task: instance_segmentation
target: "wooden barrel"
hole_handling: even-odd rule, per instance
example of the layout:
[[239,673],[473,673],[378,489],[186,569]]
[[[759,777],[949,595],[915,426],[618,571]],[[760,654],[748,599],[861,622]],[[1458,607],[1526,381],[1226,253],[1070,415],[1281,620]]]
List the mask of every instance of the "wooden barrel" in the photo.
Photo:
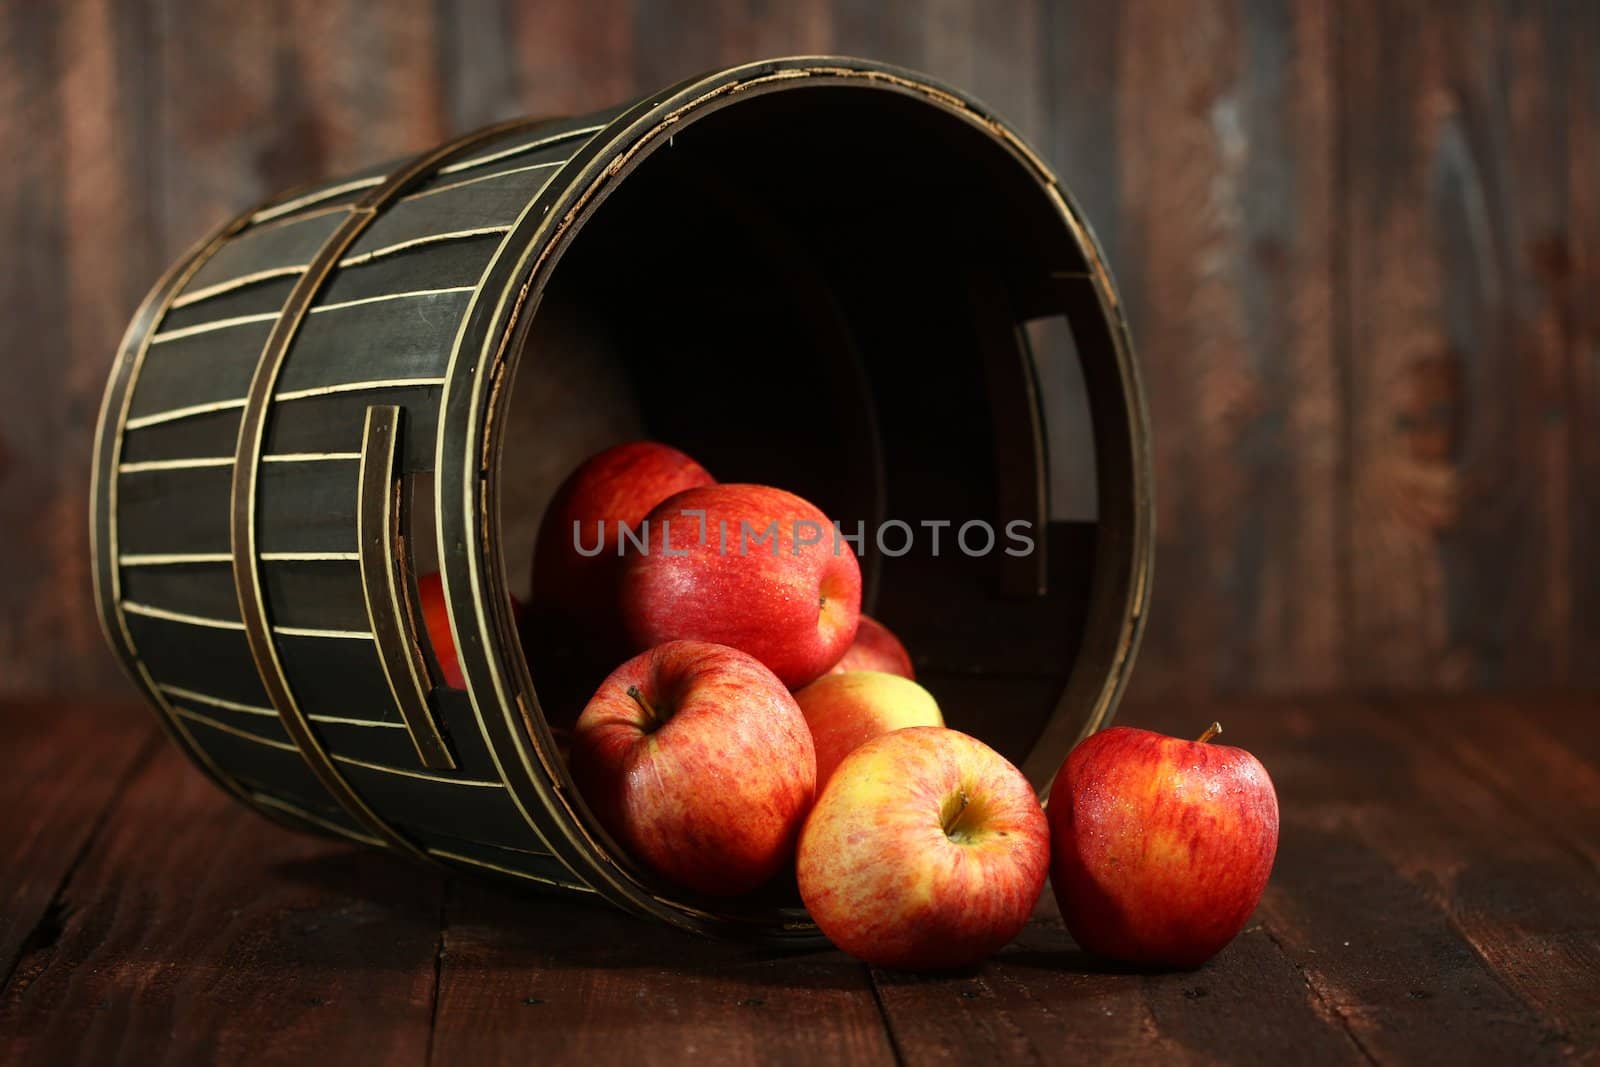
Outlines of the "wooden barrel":
[[[862,537],[865,607],[902,633],[952,724],[989,740],[1044,787],[1071,743],[1110,717],[1136,651],[1150,574],[1153,525],[1145,406],[1113,286],[1089,230],[1044,163],[975,99],[912,73],[855,58],[801,57],[728,68],[594,116],[500,124],[407,160],[292,193],[231,220],[183,258],[139,307],[115,361],[97,430],[91,516],[97,598],[107,637],[179,746],[224,789],[271,818],[449,867],[590,894],[691,929],[773,941],[816,936],[801,910],[783,897],[713,902],[658,883],[611,843],[575,793],[550,724],[570,721],[582,699],[555,683],[570,650],[549,635],[524,647],[509,597],[527,590],[531,536],[551,483],[590,451],[643,432],[686,448],[722,479],[775,483],[809,498]],[[465,686],[447,685],[420,618],[417,572],[438,568]],[[1025,533],[1011,540],[980,553],[984,529]]]

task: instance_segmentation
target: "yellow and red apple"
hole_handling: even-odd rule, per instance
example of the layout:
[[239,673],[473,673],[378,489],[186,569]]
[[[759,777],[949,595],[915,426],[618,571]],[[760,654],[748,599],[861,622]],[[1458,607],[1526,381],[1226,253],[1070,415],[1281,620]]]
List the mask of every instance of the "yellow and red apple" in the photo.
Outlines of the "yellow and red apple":
[[809,730],[789,690],[754,657],[726,646],[680,640],[653,648],[620,665],[601,685],[580,716],[572,736],[571,770],[584,798],[606,830],[640,862],[671,881],[709,895],[733,896],[760,886],[787,864],[815,791],[815,757]]
[[621,579],[622,616],[630,638],[640,649],[675,640],[708,641],[728,645],[755,656],[793,690],[825,674],[853,642],[859,618],[861,575],[853,548],[837,537],[831,521],[814,505],[787,491],[759,485],[721,484],[689,489],[660,502],[644,520],[647,550],[629,555]]
[[917,726],[944,726],[943,718],[935,699],[921,686],[905,677],[873,670],[859,670],[846,673],[829,673],[796,692],[795,697],[811,731],[816,750],[818,791],[823,788],[841,761],[851,752],[873,738],[895,730]]
[[1048,824],[1031,787],[1019,771],[992,749],[963,733],[940,727],[910,727],[879,736],[856,749],[839,764],[804,825],[796,859],[801,898],[818,926],[838,947],[872,964],[904,968],[951,968],[973,964],[1005,945],[1022,929],[1042,890],[1048,867]]
[[1204,963],[1237,935],[1259,901],[1274,863],[1280,814],[1273,785],[1259,760],[1241,748],[1206,743],[1220,728],[1215,724],[1196,742],[1129,727],[1114,727],[1087,738],[1072,751],[1056,778],[1047,804],[1052,835],[1052,883],[1065,925],[1083,948],[1109,958],[1140,964],[1192,968]]

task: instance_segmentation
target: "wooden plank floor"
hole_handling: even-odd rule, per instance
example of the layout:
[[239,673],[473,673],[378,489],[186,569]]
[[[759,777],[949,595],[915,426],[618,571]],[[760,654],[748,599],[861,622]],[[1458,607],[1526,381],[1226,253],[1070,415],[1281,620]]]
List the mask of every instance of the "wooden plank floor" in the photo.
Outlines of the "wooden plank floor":
[[1533,696],[1125,708],[1121,721],[1189,735],[1213,716],[1266,763],[1280,790],[1284,821],[1280,860],[1259,913],[1232,947],[1196,973],[1134,973],[1103,965],[1077,951],[1047,896],[1021,938],[992,961],[960,975],[920,976],[869,969],[834,951],[781,954],[704,941],[637,921],[594,902],[521,896],[280,829],[231,802],[188,766],[139,709],[40,702],[0,706],[9,769],[0,786],[0,1062],[45,1063],[578,1063],[856,1064],[1001,1062],[1600,1063],[1600,698]]

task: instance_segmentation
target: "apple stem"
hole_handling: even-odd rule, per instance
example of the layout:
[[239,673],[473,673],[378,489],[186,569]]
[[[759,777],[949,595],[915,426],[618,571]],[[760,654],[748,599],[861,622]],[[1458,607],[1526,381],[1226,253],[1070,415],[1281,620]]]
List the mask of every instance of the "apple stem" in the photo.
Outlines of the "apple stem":
[[1213,721],[1197,739],[1197,743],[1205,743],[1222,733],[1222,728],[1220,722]]
[[627,695],[635,701],[652,721],[652,726],[660,726],[661,717],[655,708],[637,686],[630,686],[627,691]]

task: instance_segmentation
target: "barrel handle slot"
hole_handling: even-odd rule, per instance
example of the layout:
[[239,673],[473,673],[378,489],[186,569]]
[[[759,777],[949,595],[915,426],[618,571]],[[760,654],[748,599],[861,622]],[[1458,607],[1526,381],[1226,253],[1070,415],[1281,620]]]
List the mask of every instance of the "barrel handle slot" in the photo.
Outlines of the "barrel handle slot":
[[1002,535],[1017,520],[1029,522],[1035,550],[1023,555],[998,554],[1000,591],[1007,596],[1019,598],[1043,597],[1048,593],[1048,456],[1033,358],[1024,324],[1004,286],[993,276],[977,275],[969,281],[968,298],[982,362],[990,409],[996,477],[996,516]]
[[404,482],[398,464],[403,408],[393,405],[370,405],[366,410],[360,465],[358,523],[359,558],[365,604],[382,666],[398,709],[424,768],[455,769],[456,765],[429,705],[429,674],[420,643],[416,620],[420,617],[420,605],[413,603],[404,538]]

